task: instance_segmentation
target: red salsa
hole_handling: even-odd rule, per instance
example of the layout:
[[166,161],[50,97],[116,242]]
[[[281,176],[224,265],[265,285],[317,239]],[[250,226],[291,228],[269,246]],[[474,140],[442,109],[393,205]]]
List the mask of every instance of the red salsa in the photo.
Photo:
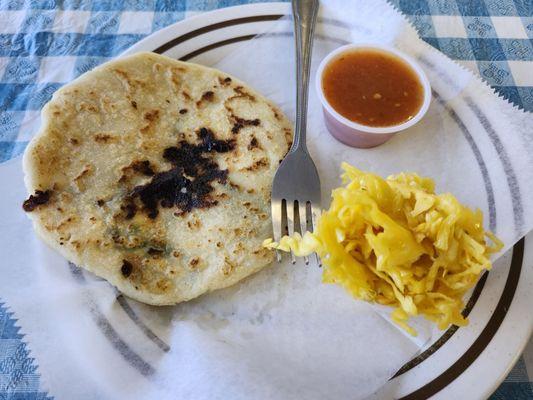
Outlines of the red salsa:
[[322,75],[322,86],[324,94],[328,102],[339,114],[352,121],[363,125],[375,127],[386,127],[402,124],[415,116],[423,104],[424,98],[424,91],[417,74],[410,65],[398,57],[380,50],[370,49],[360,49],[347,51],[339,55],[327,64]]

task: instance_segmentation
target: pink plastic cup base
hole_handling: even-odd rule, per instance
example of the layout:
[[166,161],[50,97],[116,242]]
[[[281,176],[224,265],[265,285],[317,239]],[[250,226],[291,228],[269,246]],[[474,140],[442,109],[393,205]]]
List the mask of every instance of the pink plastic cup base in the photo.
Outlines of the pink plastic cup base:
[[379,134],[363,132],[347,126],[341,123],[331,116],[327,110],[323,108],[323,112],[326,126],[331,135],[341,142],[352,147],[363,148],[370,148],[378,146],[389,140],[395,133]]

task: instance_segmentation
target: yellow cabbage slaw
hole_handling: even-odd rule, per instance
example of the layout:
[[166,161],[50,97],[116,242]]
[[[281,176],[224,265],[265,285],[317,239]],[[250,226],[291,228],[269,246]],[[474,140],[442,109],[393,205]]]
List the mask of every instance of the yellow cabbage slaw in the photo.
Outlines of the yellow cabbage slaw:
[[[340,284],[356,298],[393,307],[392,320],[414,336],[417,332],[407,324],[410,317],[420,315],[436,323],[441,330],[452,324],[463,326],[469,322],[460,314],[464,306],[463,295],[475,285],[481,272],[491,268],[490,255],[500,250],[504,245],[491,232],[483,230],[483,216],[480,210],[473,211],[462,204],[450,193],[434,194],[434,181],[411,173],[402,173],[384,178],[363,171],[343,162],[343,186],[333,190],[331,207],[319,216],[315,233],[307,232],[303,237],[296,233],[292,237],[286,236],[277,243],[268,238],[263,245],[268,248],[294,252],[297,257],[317,252],[324,266],[322,282]],[[493,243],[488,245],[486,237]]]

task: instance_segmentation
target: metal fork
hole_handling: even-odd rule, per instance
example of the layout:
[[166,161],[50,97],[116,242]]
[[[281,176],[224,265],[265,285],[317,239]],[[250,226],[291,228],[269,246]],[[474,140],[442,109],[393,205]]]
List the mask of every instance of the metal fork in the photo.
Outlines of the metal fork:
[[[310,67],[314,29],[319,5],[318,0],[292,0],[296,50],[296,71],[297,81],[296,104],[296,117],[293,142],[288,153],[278,168],[273,183],[271,204],[274,240],[278,242],[284,234],[291,235],[295,232],[302,234],[312,230],[320,211],[321,192],[319,175],[306,146],[306,129]],[[296,262],[295,255],[291,252],[292,263]],[[277,255],[278,262],[281,261],[281,254],[278,250]],[[310,260],[305,256],[304,260],[307,265]]]

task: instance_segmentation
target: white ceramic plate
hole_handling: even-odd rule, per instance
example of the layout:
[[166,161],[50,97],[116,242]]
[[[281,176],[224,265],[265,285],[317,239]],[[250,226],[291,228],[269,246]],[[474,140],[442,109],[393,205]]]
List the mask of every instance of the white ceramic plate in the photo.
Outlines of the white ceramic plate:
[[[467,328],[450,328],[435,343],[429,343],[421,354],[406,365],[375,395],[375,399],[444,399],[457,398],[480,399],[488,397],[504,379],[525,347],[530,336],[533,323],[533,314],[530,309],[533,284],[533,233],[529,235],[514,246],[513,250],[500,259],[493,271],[484,275],[476,287],[467,306],[470,322]],[[209,66],[215,63],[234,49],[235,45],[247,40],[267,29],[288,11],[288,3],[264,3],[226,8],[203,14],[177,23],[149,36],[126,51],[124,55],[142,51],[152,51],[178,59],[195,62]]]

